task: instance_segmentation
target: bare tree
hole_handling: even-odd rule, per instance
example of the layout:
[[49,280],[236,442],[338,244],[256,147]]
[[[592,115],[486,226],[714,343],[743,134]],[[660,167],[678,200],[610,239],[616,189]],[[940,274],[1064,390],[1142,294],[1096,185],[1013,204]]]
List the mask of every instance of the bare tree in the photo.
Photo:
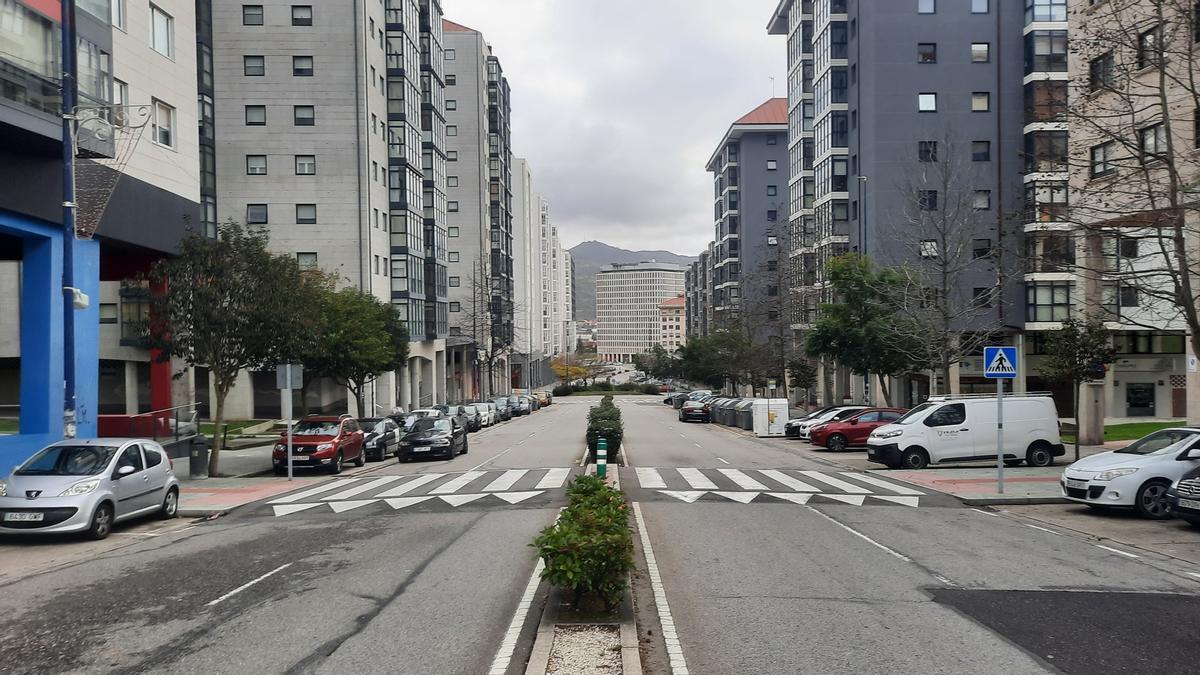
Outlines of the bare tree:
[[473,266],[466,280],[470,295],[462,305],[461,329],[463,335],[473,340],[478,362],[485,374],[481,379],[482,398],[490,398],[497,365],[511,352],[514,342],[511,327],[505,324],[493,298],[492,279],[486,262],[481,256]]

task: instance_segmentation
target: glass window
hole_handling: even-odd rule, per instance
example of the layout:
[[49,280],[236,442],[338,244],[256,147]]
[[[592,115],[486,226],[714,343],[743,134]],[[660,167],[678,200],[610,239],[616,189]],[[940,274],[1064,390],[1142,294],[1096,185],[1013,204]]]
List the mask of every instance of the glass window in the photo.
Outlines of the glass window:
[[456,75],[452,74],[447,74],[445,77],[445,82],[446,86],[455,86],[457,81]]
[[125,31],[127,19],[126,0],[112,0],[111,7],[111,24],[116,27]]
[[918,151],[919,161],[924,162],[933,162],[937,161],[937,141],[918,141]]
[[1116,147],[1116,141],[1110,141],[1090,148],[1090,173],[1093,178],[1108,175],[1116,171],[1115,159]]
[[767,193],[766,191],[767,196],[777,196],[778,192],[778,187],[774,185],[768,185],[767,188]]
[[306,77],[314,75],[314,64],[312,56],[293,56],[293,75]]
[[458,127],[455,125],[446,125],[446,136],[458,136]]
[[1139,145],[1143,162],[1162,159],[1167,150],[1166,135],[1165,127],[1161,122],[1139,130]]
[[[1026,10],[1025,19],[1026,23],[1037,22],[1047,22],[1051,21],[1060,22],[1067,21],[1067,0],[1026,0]],[[1096,4],[1093,0],[1092,4]]]
[[293,26],[309,26],[313,25],[313,9],[311,5],[293,5],[291,8],[291,18]]
[[242,11],[243,25],[250,26],[262,26],[264,23],[264,10],[262,5],[242,5]]
[[937,47],[936,43],[918,43],[918,63],[927,64],[937,62]]
[[155,142],[163,146],[174,147],[175,143],[175,108],[161,101],[154,100],[154,110],[153,137]]
[[119,316],[118,311],[118,305],[115,303],[100,303],[99,308],[99,323],[104,324],[114,324],[118,323]]
[[777,160],[767,160],[767,170],[772,171],[777,170]]
[[966,421],[966,411],[965,404],[959,403],[955,403],[942,406],[929,415],[924,422],[925,426],[933,427],[950,426],[964,424]]
[[135,473],[143,470],[144,468],[140,446],[135,444],[128,447],[122,452],[117,462],[116,467],[118,471],[125,467],[132,467]]
[[244,67],[244,76],[261,76],[265,75],[265,57],[260,55],[247,55],[243,57]]
[[1027,297],[1027,321],[1034,322],[1063,321],[1071,316],[1072,306],[1073,283],[1065,282],[1037,282],[1026,285]]
[[151,3],[150,7],[151,13],[151,30],[150,43],[152,48],[161,54],[173,58],[174,48],[174,38],[173,34],[174,22],[173,17]]
[[457,110],[457,101],[454,99],[447,99],[445,102],[445,109],[448,111],[453,111]]
[[971,0],[971,13],[983,13],[985,14],[989,12],[989,0]]
[[975,190],[973,197],[973,208],[977,210],[989,210],[991,207],[991,190]]
[[448,287],[460,287],[461,283],[460,277],[456,276],[452,276],[448,277]]
[[245,108],[245,125],[257,126],[266,124],[266,109],[264,105],[247,105]]
[[1025,36],[1025,62],[1026,72],[1067,72],[1068,31],[1062,30],[1053,31],[1032,31]]
[[247,204],[246,224],[266,224],[268,221],[268,206],[265,204]]
[[936,12],[936,4],[935,0],[918,0],[918,13],[923,14],[931,14]]
[[456,251],[448,251],[447,254],[447,261],[453,263],[460,262],[460,253]]
[[296,204],[296,222],[299,224],[315,224],[317,221],[317,209],[316,204]]
[[246,155],[246,173],[249,175],[267,175],[267,155]]
[[971,60],[975,63],[985,63],[990,61],[990,43],[983,42],[971,43]]
[[460,207],[459,201],[447,201],[447,212],[458,212]]
[[299,252],[296,254],[298,266],[303,269],[314,269],[318,267],[318,254],[315,252]]
[[448,237],[460,237],[460,228],[457,226],[449,226],[447,230]]
[[298,105],[294,107],[294,126],[315,126],[315,107],[311,105]]
[[972,141],[971,145],[972,157],[972,161],[981,162],[990,161],[990,141]]
[[972,112],[986,112],[990,110],[990,94],[987,92],[973,92],[971,99],[971,108]]
[[296,175],[316,175],[316,160],[314,155],[295,155],[295,171]]
[[1139,69],[1148,67],[1154,65],[1158,62],[1162,40],[1162,26],[1157,26],[1139,34],[1138,38],[1137,53],[1137,64]]
[[456,60],[456,49],[445,49],[443,53],[445,61],[452,61]]
[[1089,87],[1093,90],[1098,90],[1104,88],[1110,88],[1114,82],[1114,72],[1115,64],[1113,51],[1109,51],[1091,60],[1089,64]]
[[938,190],[918,190],[918,206],[920,210],[927,211],[934,211],[938,210]]
[[918,108],[919,112],[937,112],[937,93],[918,93]]

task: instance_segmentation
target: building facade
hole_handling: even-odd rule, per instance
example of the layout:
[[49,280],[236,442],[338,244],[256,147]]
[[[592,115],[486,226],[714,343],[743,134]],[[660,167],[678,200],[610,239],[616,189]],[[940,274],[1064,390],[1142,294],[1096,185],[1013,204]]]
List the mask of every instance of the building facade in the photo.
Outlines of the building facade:
[[684,268],[677,265],[653,262],[615,264],[601,269],[596,278],[597,326],[597,354],[602,361],[631,363],[635,356],[645,353],[659,342],[659,304],[665,300],[681,295],[684,291]]
[[686,300],[684,296],[677,296],[669,299],[659,304],[659,343],[667,352],[673,352],[679,349],[687,341]]

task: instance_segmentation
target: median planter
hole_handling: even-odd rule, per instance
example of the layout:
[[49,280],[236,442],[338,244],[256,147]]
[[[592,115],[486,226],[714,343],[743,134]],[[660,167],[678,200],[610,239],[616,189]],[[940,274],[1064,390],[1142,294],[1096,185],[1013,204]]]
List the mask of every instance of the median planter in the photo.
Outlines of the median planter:
[[589,412],[587,429],[585,437],[588,449],[589,462],[596,462],[596,450],[600,438],[607,440],[608,454],[608,462],[613,463],[618,463],[623,435],[623,427],[620,410],[613,402],[611,396],[605,396],[599,405],[592,407]]

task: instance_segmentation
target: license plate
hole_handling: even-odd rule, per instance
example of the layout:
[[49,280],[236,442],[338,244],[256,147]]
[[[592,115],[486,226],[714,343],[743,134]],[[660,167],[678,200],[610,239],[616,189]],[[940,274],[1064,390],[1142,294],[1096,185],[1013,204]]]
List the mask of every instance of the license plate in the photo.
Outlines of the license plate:
[[1200,510],[1200,501],[1188,499],[1179,499],[1179,506],[1182,508],[1188,508],[1198,510]]
[[412,448],[412,452],[429,452],[432,448],[429,446],[422,446],[420,447],[416,447]]
[[35,522],[42,521],[44,517],[44,514],[39,512],[10,512],[5,514],[4,519],[5,521],[16,522]]
[[1065,482],[1068,488],[1079,489],[1088,489],[1088,481],[1067,478]]
[[872,447],[868,447],[867,454],[867,456],[872,458],[876,456],[876,449]]

